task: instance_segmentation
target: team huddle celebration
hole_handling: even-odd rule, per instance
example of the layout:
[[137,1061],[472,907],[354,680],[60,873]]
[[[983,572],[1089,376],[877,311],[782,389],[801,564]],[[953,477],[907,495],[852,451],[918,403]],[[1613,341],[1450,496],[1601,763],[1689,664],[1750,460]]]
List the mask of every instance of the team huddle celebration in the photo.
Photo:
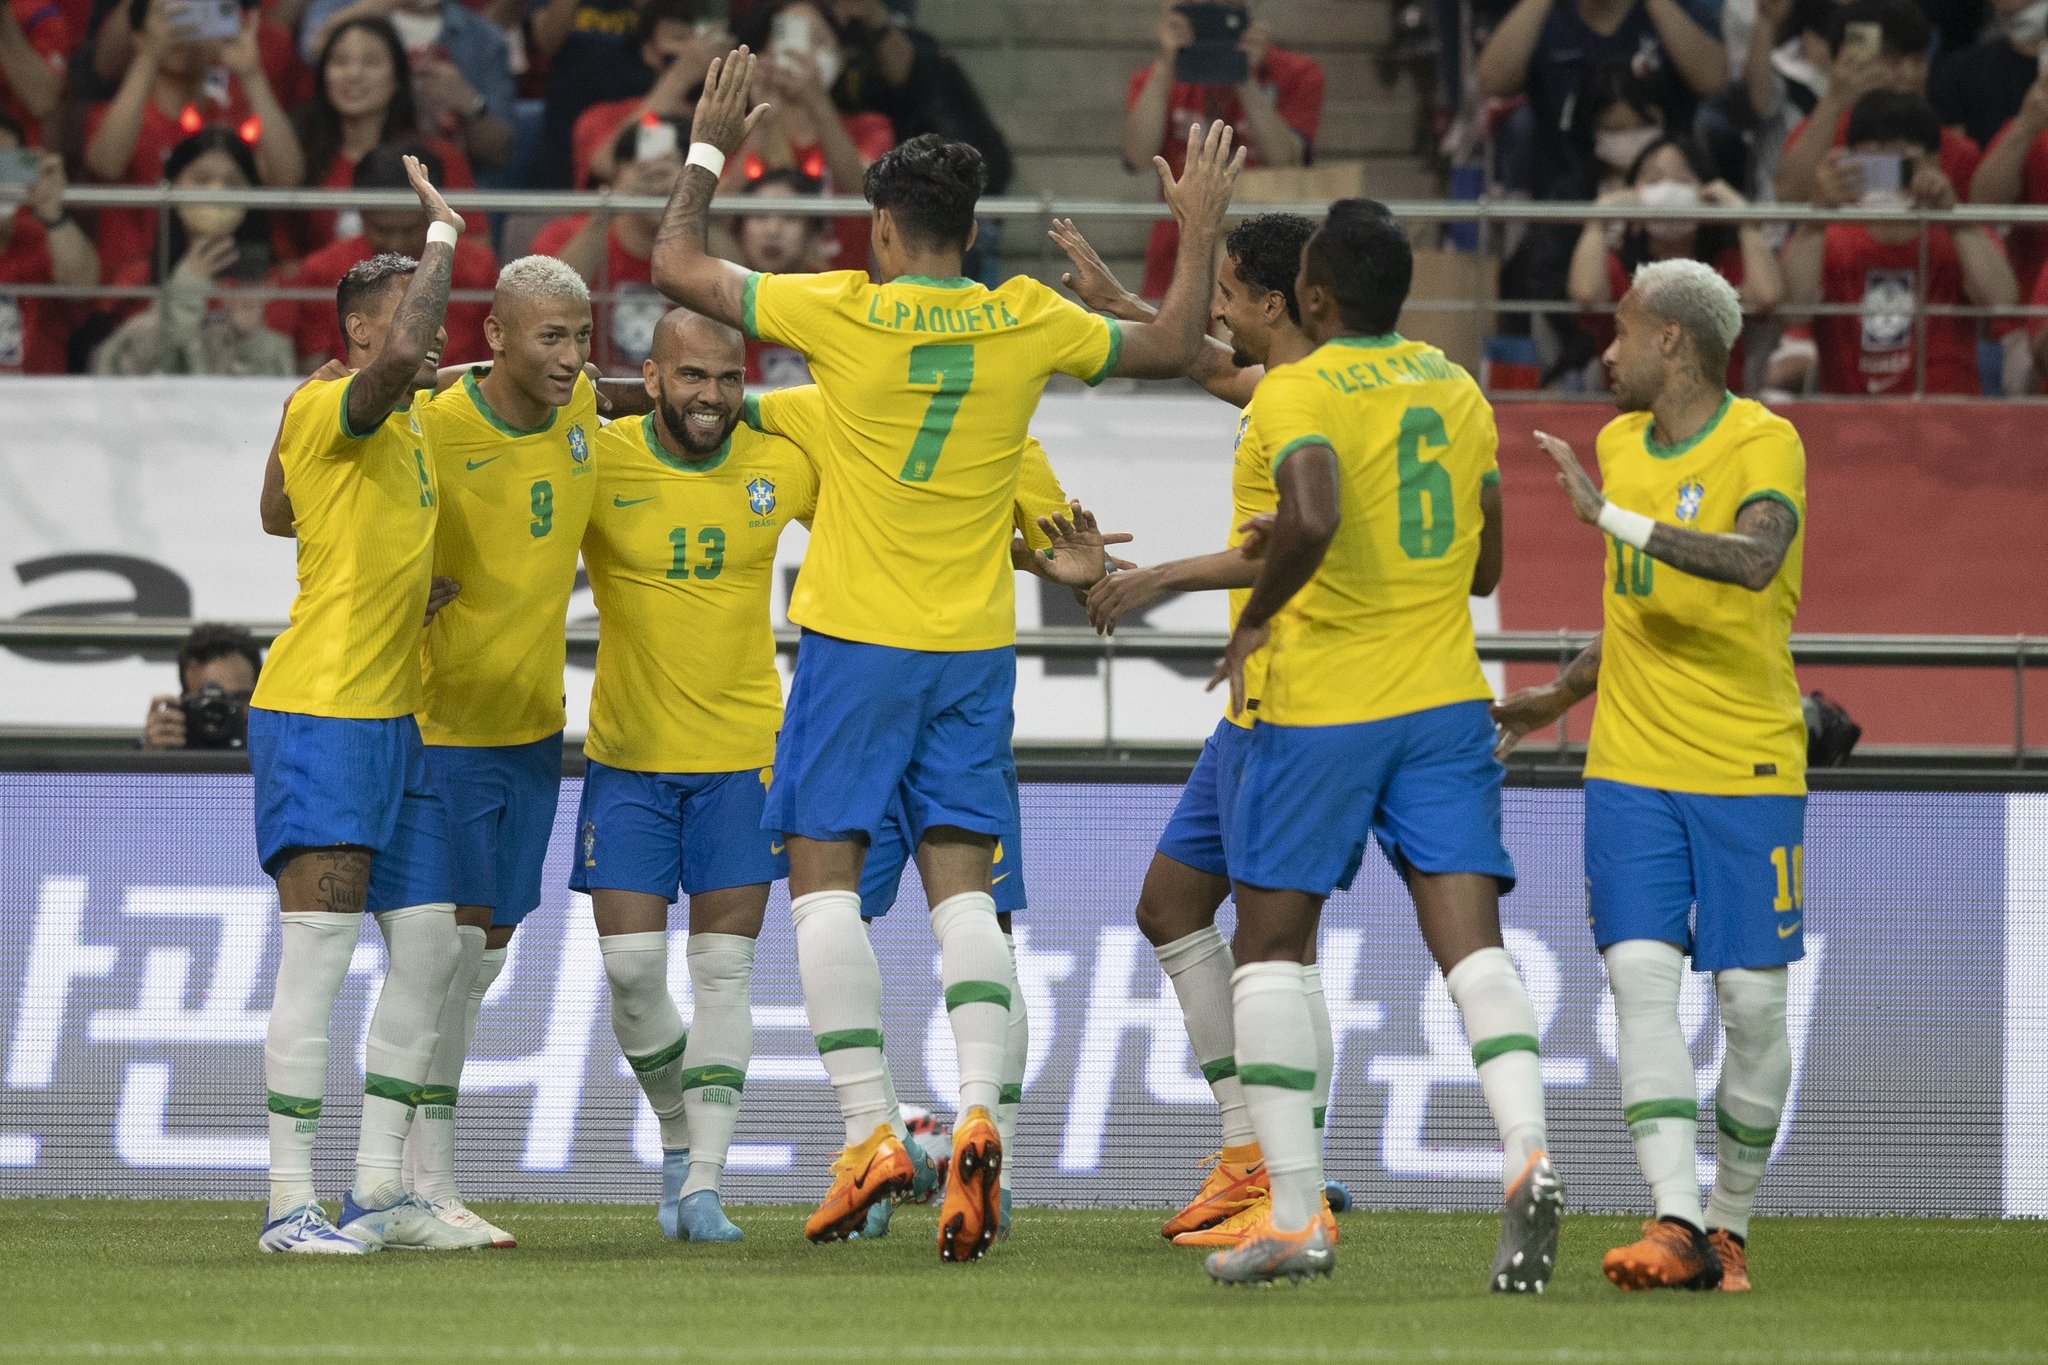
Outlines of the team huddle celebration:
[[[1183,168],[1156,167],[1180,234],[1170,284],[1156,308],[1121,293],[1073,221],[1051,224],[1082,305],[1022,275],[991,289],[962,277],[987,172],[975,148],[932,133],[903,142],[866,170],[874,272],[753,273],[706,250],[718,174],[766,112],[746,47],[712,64],[651,262],[666,300],[640,384],[594,384],[590,291],[560,260],[530,255],[502,267],[485,330],[490,363],[439,370],[459,218],[415,159],[406,166],[432,224],[421,256],[374,255],[335,284],[346,353],[292,393],[263,480],[263,529],[297,540],[298,592],[248,709],[257,846],[277,889],[283,931],[264,1051],[270,1166],[261,1251],[330,1254],[515,1247],[516,1235],[467,1206],[455,1182],[462,1072],[482,1003],[541,887],[563,768],[565,617],[581,559],[602,621],[569,886],[589,896],[617,1042],[661,1132],[660,1231],[687,1242],[742,1241],[719,1196],[753,1051],[751,973],[773,882],[787,879],[805,1014],[846,1129],[802,1232],[814,1243],[885,1237],[898,1204],[936,1202],[941,1261],[999,1260],[1015,1219],[1010,1182],[1030,1031],[1011,930],[1027,910],[1013,736],[1017,573],[1071,588],[1101,631],[1170,593],[1217,592],[1231,635],[1211,685],[1223,712],[1162,832],[1133,912],[1171,986],[1220,1117],[1222,1149],[1160,1231],[1229,1286],[1331,1275],[1348,1193],[1323,1171],[1334,1042],[1317,959],[1320,911],[1376,848],[1396,872],[1460,1021],[1502,1155],[1499,1246],[1470,1279],[1500,1293],[1541,1293],[1556,1272],[1573,1153],[1549,1149],[1537,1011],[1502,937],[1500,901],[1517,877],[1503,838],[1503,761],[1518,740],[1592,701],[1584,828],[1591,931],[1612,994],[1622,1106],[1653,1216],[1600,1267],[1620,1289],[1748,1290],[1749,1219],[1791,1085],[1787,966],[1802,957],[1806,736],[1788,641],[1800,594],[1806,464],[1792,424],[1724,385],[1743,305],[1722,274],[1683,256],[1641,266],[1621,301],[1604,360],[1619,409],[1590,456],[1543,432],[1505,431],[1466,370],[1395,331],[1413,274],[1408,234],[1371,199],[1227,221],[1243,153],[1225,122],[1189,127]],[[1029,425],[1052,375],[1193,381],[1241,411],[1213,554],[1145,566],[1113,507],[1071,502]],[[1551,469],[1561,495],[1518,516],[1584,522],[1585,575],[1603,582],[1604,630],[1553,682],[1495,697],[1476,652],[1470,605],[1505,576],[1500,457]],[[934,1153],[908,1128],[882,1045],[883,977],[868,935],[912,863],[927,895],[959,1079],[949,1153]],[[353,1185],[323,1205],[313,1171],[334,1008],[369,913],[390,962],[369,1023]],[[1726,1050],[1712,1107],[1719,1161],[1705,1196],[1694,1160],[1702,1102],[1679,1010],[1687,962],[1710,976]],[[810,532],[787,612],[802,634],[785,702],[770,608],[777,540],[793,521]],[[749,396],[747,340],[800,351],[813,383]],[[687,913],[688,1019],[669,990],[671,907]]]

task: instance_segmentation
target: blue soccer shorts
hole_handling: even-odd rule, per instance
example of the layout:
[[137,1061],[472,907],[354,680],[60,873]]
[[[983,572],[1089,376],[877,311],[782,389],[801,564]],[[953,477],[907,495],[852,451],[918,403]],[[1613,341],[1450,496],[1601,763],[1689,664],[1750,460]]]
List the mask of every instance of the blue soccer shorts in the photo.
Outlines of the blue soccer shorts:
[[254,782],[255,823],[260,863],[274,877],[298,851],[339,847],[364,848],[373,854],[365,909],[378,912],[453,900],[447,812],[434,787],[415,718],[361,719],[322,717],[250,707],[247,745]]
[[1692,956],[1694,970],[1765,969],[1784,965],[1803,957],[1803,832],[1806,797],[1786,795],[1723,796],[1673,792],[1597,779],[1585,782],[1585,865],[1595,943],[1601,949],[1625,940],[1646,939],[1675,944]]
[[1327,896],[1356,870],[1369,834],[1396,868],[1431,874],[1468,873],[1493,876],[1504,893],[1513,887],[1516,875],[1501,836],[1501,791],[1504,769],[1492,754],[1495,734],[1487,703],[1473,700],[1359,724],[1308,727],[1257,724],[1228,827],[1228,862],[1232,881],[1255,887]]
[[771,769],[751,769],[722,773],[645,773],[589,762],[582,793],[570,885],[576,891],[615,889],[658,895],[673,903],[680,892],[691,895],[733,887],[768,883],[788,876],[781,838],[763,829],[762,816]]
[[[898,805],[880,836],[871,843],[864,862],[860,890],[863,919],[872,920],[885,916],[895,903],[906,866],[912,861],[913,850],[906,835],[907,819]],[[992,875],[992,894],[998,913],[1014,913],[1025,910],[1028,903],[1021,866],[1021,809],[1014,764],[1006,766],[1013,814],[1006,829],[997,837]]]
[[428,767],[448,813],[454,898],[457,905],[490,908],[493,926],[516,926],[540,904],[543,867],[554,825],[561,782],[562,734],[558,733],[523,745],[483,747],[432,745],[426,748]]
[[949,826],[998,838],[1015,817],[1009,779],[1016,656],[1012,647],[966,652],[924,652],[860,643],[804,631],[780,737],[763,828],[818,840],[879,839],[898,805],[912,847],[934,826]]

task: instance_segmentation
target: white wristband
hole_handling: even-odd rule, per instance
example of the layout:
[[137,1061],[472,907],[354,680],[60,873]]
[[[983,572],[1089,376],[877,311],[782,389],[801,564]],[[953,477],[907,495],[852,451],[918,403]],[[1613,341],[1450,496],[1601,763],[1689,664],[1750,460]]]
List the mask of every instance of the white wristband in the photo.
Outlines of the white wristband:
[[685,161],[685,167],[698,166],[708,170],[715,178],[722,175],[727,157],[713,145],[705,142],[694,142],[690,145]]
[[1599,528],[1626,544],[1640,550],[1645,548],[1656,523],[1652,518],[1622,508],[1611,502],[1605,502],[1597,520]]
[[429,244],[438,242],[446,245],[453,249],[458,241],[458,233],[453,225],[438,220],[431,223],[428,229],[426,239]]

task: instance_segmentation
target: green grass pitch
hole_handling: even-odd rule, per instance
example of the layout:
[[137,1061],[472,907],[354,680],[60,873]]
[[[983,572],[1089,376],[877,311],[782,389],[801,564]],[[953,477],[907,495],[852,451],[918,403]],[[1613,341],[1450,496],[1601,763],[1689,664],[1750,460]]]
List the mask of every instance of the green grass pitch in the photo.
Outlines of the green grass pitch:
[[1232,1291],[1208,1283],[1196,1252],[1173,1249],[1156,1235],[1158,1212],[1019,1210],[1015,1236],[976,1266],[942,1266],[934,1252],[935,1211],[902,1209],[887,1241],[812,1247],[801,1238],[801,1208],[734,1209],[749,1238],[742,1246],[679,1246],[660,1237],[649,1206],[480,1204],[523,1240],[517,1251],[448,1254],[390,1253],[359,1259],[259,1255],[253,1203],[0,1200],[0,1359],[350,1361],[980,1360],[1590,1362],[2048,1362],[2048,1222],[1769,1219],[1755,1225],[1752,1295],[1620,1294],[1599,1276],[1601,1250],[1634,1232],[1634,1220],[1576,1215],[1566,1220],[1559,1276],[1541,1299],[1491,1296],[1482,1287],[1497,1227],[1489,1216],[1354,1212],[1345,1217],[1335,1279],[1297,1287]]

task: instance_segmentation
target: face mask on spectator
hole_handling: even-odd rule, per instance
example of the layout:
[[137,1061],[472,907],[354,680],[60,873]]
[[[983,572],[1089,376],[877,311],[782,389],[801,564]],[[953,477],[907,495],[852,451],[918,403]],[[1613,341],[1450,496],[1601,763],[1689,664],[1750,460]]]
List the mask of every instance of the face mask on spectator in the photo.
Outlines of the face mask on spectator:
[[195,237],[226,236],[240,226],[246,211],[239,207],[219,205],[182,206],[178,211],[188,233]]
[[1663,135],[1663,130],[1655,125],[1637,129],[1597,132],[1594,142],[1595,155],[1605,166],[1618,171],[1625,171],[1649,145]]
[[2000,23],[2006,37],[2013,43],[2024,45],[2038,42],[2048,35],[2048,0],[2039,1],[2014,13],[2003,16]]
[[[1665,208],[1695,208],[1701,201],[1699,188],[1684,181],[1667,181],[1650,182],[1639,187],[1637,193],[1638,201],[1646,207]],[[1653,237],[1667,240],[1687,237],[1695,231],[1696,223],[1684,220],[1662,220],[1645,223],[1646,231]]]

